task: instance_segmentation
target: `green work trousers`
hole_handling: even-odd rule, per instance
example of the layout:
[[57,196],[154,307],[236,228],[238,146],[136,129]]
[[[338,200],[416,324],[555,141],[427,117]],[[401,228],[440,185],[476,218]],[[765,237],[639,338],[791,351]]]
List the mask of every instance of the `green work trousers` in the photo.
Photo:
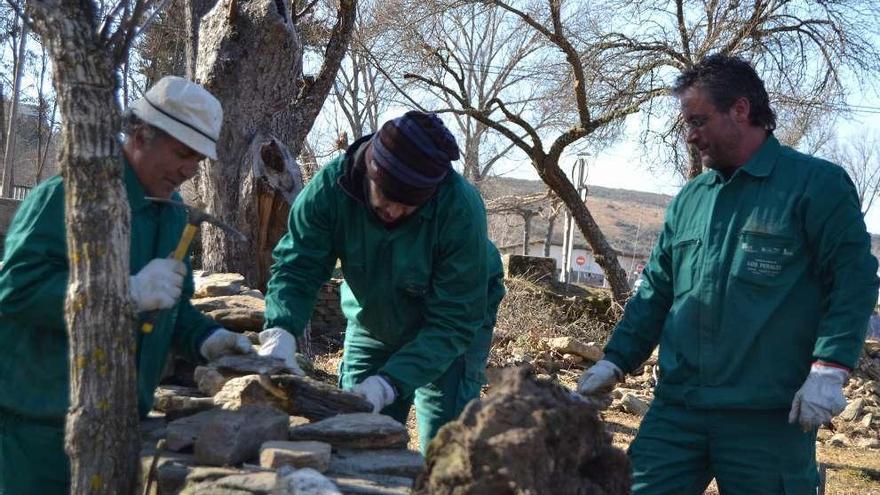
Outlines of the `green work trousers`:
[[[426,454],[428,445],[443,425],[457,418],[468,402],[479,397],[481,387],[484,381],[484,374],[489,345],[472,346],[472,350],[455,359],[442,375],[433,381],[415,390],[414,394],[397,398],[394,402],[380,412],[406,425],[411,406],[415,403],[419,438],[419,445],[422,455]],[[354,330],[349,326],[346,333],[343,358],[339,368],[339,386],[344,390],[350,390],[366,378],[376,373],[396,350],[388,347],[380,341],[371,338],[361,330]]]
[[633,471],[633,495],[665,494],[700,495],[714,477],[723,495],[754,494],[816,495],[818,475],[815,457],[815,431],[804,433],[798,426],[787,423],[788,410],[696,410],[655,400],[642,422],[637,435],[629,450]]
[[64,426],[59,424],[50,424],[26,419],[16,415],[0,412],[0,495],[66,495],[69,491],[69,461],[63,449],[64,439]]

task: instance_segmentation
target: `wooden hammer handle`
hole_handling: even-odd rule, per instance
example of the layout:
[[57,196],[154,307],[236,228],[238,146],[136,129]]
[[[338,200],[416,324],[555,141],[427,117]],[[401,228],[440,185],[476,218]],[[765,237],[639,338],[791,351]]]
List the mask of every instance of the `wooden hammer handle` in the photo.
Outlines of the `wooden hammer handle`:
[[[182,234],[179,242],[175,250],[172,255],[172,258],[177,260],[182,261],[188,251],[192,241],[197,231],[198,226],[188,222]],[[146,315],[142,324],[141,331],[146,334],[152,333],[156,320],[161,310],[153,310]]]

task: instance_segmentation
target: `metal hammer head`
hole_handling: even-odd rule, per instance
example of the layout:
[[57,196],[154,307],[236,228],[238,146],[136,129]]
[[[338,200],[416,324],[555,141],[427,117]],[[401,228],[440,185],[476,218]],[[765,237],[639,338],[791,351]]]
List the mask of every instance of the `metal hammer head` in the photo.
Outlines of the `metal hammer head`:
[[247,238],[243,233],[228,224],[205,212],[182,202],[176,201],[169,199],[147,196],[146,199],[156,202],[168,204],[182,208],[188,212],[188,222],[193,225],[198,225],[204,222],[209,223],[222,229],[237,239],[242,242],[246,242]]

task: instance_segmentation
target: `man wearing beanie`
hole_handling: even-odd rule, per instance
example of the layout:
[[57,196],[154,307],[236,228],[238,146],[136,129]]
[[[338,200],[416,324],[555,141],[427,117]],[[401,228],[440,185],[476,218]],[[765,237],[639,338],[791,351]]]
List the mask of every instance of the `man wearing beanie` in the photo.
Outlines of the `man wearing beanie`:
[[365,396],[375,410],[405,423],[411,406],[415,402],[422,453],[441,425],[457,417],[467,402],[479,396],[497,309],[504,292],[500,255],[488,239],[484,206],[477,190],[452,169],[451,162],[460,158],[455,139],[436,115],[413,111],[385,123],[378,132],[357,141],[343,155],[320,170],[297,198],[290,212],[289,230],[276,247],[266,299],[266,329],[300,336],[311,314],[318,291],[340,259],[345,281],[341,290],[341,307],[348,321],[339,379],[340,387]]
[[[224,329],[192,307],[189,300],[193,292],[192,272],[187,258],[182,262],[166,258],[175,248],[187,221],[185,210],[149,201],[147,195],[181,201],[175,189],[195,173],[198,162],[207,156],[216,159],[216,145],[222,121],[221,104],[202,87],[178,77],[164,77],[124,114],[122,156],[125,188],[131,213],[130,280],[132,306],[140,319],[153,310],[161,310],[151,333],[142,333],[140,320],[130,331],[136,332],[139,412],[144,417],[152,408],[154,390],[159,383],[169,347],[197,362],[233,352],[251,352],[248,339]],[[0,348],[5,353],[0,361],[0,495],[69,493],[69,464],[63,448],[65,415],[68,408],[68,347],[63,308],[68,279],[68,262],[64,216],[64,185],[59,175],[35,187],[19,207],[5,240],[4,264],[0,276]]]

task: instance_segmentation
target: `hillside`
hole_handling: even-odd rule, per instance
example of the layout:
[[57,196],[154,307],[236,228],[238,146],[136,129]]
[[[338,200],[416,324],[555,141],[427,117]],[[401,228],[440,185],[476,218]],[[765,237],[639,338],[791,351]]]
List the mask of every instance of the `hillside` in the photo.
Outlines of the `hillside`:
[[[618,250],[648,256],[662,227],[664,210],[673,197],[668,195],[593,186],[588,189],[587,206],[611,244]],[[486,202],[502,196],[525,196],[544,192],[548,189],[542,181],[495,177],[481,183],[481,191]],[[521,216],[513,214],[489,214],[489,234],[499,247],[521,246],[524,222]],[[533,206],[543,211],[532,219],[531,241],[544,241],[549,223],[546,217],[549,210],[549,201],[544,201]],[[554,227],[553,243],[562,245],[562,215],[559,215]],[[871,234],[872,254],[880,260],[880,235]],[[580,232],[576,232],[575,247],[585,247],[586,243]]]
[[[596,186],[590,186],[587,195],[587,206],[611,244],[619,251],[647,255],[661,229],[664,211],[672,196]],[[505,196],[525,196],[545,192],[547,187],[540,181],[495,177],[481,183],[481,190],[486,201]],[[501,248],[522,244],[524,218],[515,214],[489,214],[489,235]],[[551,207],[548,200],[531,206],[535,209],[541,208],[541,213],[532,220],[531,241],[544,241],[548,226],[547,215]],[[553,240],[554,244],[561,244],[563,236],[562,216],[560,213],[554,225]],[[576,232],[575,247],[585,247],[586,243],[582,235]]]

